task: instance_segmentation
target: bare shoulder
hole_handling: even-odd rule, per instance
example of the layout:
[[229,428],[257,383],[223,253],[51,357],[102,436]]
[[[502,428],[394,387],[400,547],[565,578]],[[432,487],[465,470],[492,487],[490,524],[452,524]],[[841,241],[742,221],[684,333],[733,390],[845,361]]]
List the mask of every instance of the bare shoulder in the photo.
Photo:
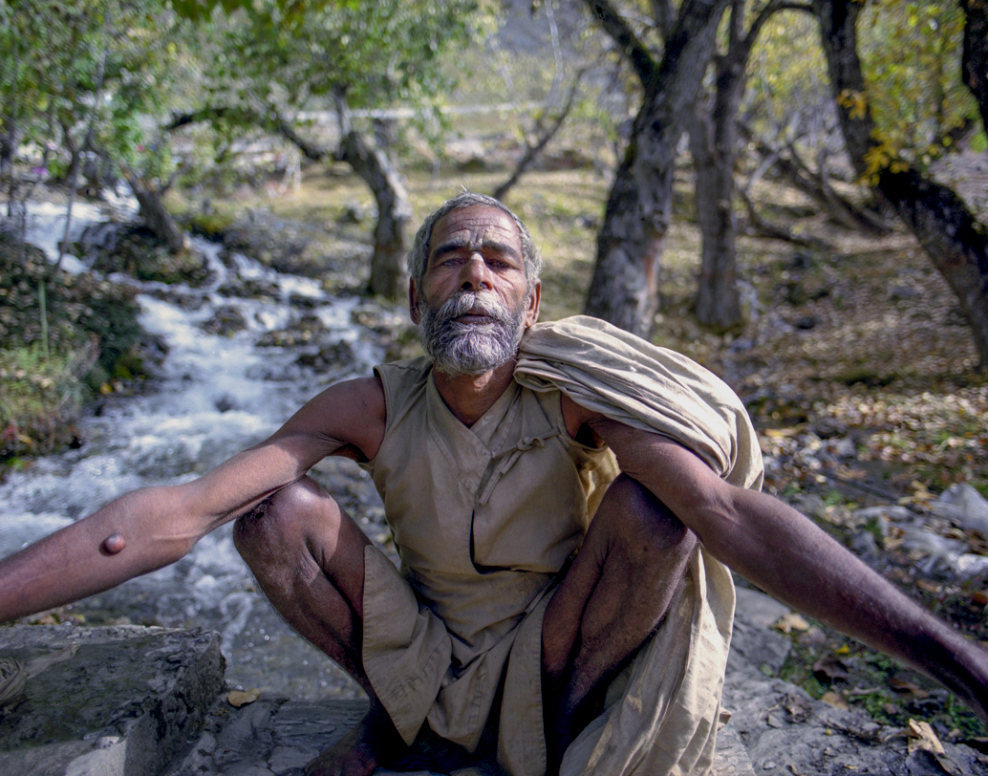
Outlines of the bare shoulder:
[[561,410],[567,431],[573,439],[582,439],[588,432],[593,433],[590,429],[590,425],[594,420],[601,419],[603,416],[578,404],[566,394],[562,392],[560,402]]
[[614,420],[599,416],[587,422],[596,434],[613,451],[623,472],[643,483],[658,495],[660,490],[668,496],[670,491],[681,490],[694,493],[697,489],[718,490],[725,484],[699,455],[679,442],[663,434],[642,430]]
[[308,402],[290,418],[275,436],[302,435],[310,437],[322,447],[325,455],[341,455],[361,460],[368,460],[375,457],[384,435],[387,413],[384,393],[380,380],[374,376],[343,381],[327,388]]

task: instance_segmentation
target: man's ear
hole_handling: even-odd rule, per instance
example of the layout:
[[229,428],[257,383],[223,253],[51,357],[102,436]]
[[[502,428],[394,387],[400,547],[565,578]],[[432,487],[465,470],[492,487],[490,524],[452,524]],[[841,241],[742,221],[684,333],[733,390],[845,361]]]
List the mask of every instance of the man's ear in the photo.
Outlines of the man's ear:
[[541,281],[536,280],[530,295],[528,307],[526,314],[525,323],[526,328],[532,326],[537,322],[540,308],[541,292]]
[[409,308],[411,319],[414,324],[419,324],[420,322],[419,306],[418,293],[414,279],[410,279],[408,292],[409,296]]

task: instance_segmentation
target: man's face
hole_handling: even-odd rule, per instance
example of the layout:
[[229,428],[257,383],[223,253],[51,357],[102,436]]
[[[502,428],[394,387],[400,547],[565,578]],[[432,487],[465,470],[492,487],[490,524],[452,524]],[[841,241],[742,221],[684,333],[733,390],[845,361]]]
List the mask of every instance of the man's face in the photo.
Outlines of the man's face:
[[512,219],[498,208],[479,206],[454,210],[438,221],[433,228],[427,266],[421,289],[411,288],[412,316],[422,325],[426,349],[433,358],[436,368],[453,376],[464,374],[482,374],[513,359],[524,330],[537,320],[540,292],[538,282],[529,290],[520,236]]

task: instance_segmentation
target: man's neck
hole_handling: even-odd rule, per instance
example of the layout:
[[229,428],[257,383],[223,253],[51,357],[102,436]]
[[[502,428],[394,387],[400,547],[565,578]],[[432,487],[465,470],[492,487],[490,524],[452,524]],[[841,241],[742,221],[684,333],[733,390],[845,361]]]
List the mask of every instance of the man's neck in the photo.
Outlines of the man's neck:
[[516,361],[513,359],[491,371],[478,375],[464,375],[452,377],[438,370],[434,370],[434,379],[437,389],[445,404],[456,418],[469,428],[483,416],[511,384]]

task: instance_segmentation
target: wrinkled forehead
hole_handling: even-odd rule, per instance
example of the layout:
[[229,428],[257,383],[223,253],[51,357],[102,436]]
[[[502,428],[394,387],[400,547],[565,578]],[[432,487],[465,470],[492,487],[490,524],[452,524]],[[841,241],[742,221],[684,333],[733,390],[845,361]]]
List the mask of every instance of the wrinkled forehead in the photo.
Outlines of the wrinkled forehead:
[[437,221],[433,228],[429,242],[429,256],[454,247],[498,247],[513,252],[522,257],[522,245],[521,236],[517,227],[510,215],[496,207],[488,206],[470,206],[453,210]]

